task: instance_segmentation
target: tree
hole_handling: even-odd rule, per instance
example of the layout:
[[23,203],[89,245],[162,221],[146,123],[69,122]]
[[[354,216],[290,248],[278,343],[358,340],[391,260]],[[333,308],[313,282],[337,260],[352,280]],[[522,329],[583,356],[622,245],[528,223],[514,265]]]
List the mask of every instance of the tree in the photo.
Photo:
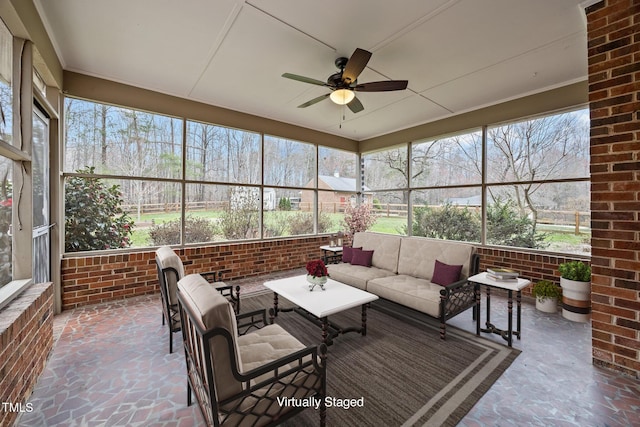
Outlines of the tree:
[[[130,237],[132,233],[133,222],[127,213],[121,208],[122,202],[122,196],[118,185],[107,185],[99,178],[77,176],[69,179],[65,185],[65,251],[70,252],[107,249],[130,247],[131,243]],[[78,174],[90,175],[94,174],[94,168],[90,167],[76,171]]]
[[360,204],[354,207],[349,204],[345,208],[343,220],[346,234],[352,236],[357,232],[362,232],[368,230],[375,223],[377,219],[372,209],[372,206],[368,204]]

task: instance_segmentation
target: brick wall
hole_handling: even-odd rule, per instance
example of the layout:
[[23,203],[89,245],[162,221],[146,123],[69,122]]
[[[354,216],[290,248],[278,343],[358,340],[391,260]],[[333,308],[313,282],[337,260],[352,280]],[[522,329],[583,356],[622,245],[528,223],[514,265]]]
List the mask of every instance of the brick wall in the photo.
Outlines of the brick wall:
[[[21,410],[28,410],[26,403],[39,377],[43,370],[49,353],[53,346],[53,286],[50,282],[31,286],[0,312],[0,405],[0,426],[11,426]],[[9,408],[8,404],[15,405]]]
[[[514,269],[523,277],[529,279],[534,283],[540,280],[549,280],[559,285],[560,277],[558,266],[562,263],[576,260],[585,261],[580,258],[573,258],[569,255],[545,254],[523,250],[517,250],[501,248],[482,247],[477,250],[480,257],[480,270],[482,271],[489,267],[504,267]],[[523,294],[531,296],[531,286],[523,289]]]
[[636,0],[604,0],[587,8],[588,40],[589,94],[591,117],[591,145],[592,277],[592,347],[594,363],[625,372],[640,378],[640,2]]
[[[155,251],[148,251],[114,255],[100,255],[75,258],[65,258],[62,262],[62,309],[67,310],[80,306],[158,292],[158,280],[155,262]],[[328,243],[328,238],[322,236],[217,245],[176,250],[183,260],[187,274],[211,271],[222,271],[225,280],[261,275],[269,273],[303,267],[310,260],[322,257],[319,246]]]

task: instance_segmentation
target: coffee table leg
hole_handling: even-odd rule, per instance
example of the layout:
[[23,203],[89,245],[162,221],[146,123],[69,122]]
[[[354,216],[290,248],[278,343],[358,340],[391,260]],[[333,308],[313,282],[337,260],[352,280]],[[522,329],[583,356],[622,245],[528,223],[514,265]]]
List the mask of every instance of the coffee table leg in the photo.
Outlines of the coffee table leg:
[[325,344],[327,344],[328,332],[328,316],[327,318],[326,316],[321,319],[322,323],[322,342]]
[[368,304],[363,304],[362,307],[362,325],[361,334],[362,336],[366,336],[367,330],[366,326],[367,320],[367,316],[366,311],[367,313],[367,308]]
[[273,304],[274,306],[274,317],[277,317],[278,313],[278,294],[274,292]]

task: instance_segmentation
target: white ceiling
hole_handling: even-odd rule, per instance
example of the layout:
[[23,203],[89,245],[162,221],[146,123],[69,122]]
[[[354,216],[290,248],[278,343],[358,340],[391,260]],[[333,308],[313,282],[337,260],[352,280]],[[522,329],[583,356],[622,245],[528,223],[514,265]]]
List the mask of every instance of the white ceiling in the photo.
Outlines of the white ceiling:
[[[360,140],[587,79],[586,30],[582,0],[328,0],[133,0],[34,0],[65,69]],[[328,100],[300,110],[297,106],[330,90],[280,77],[284,71],[324,81],[337,70],[333,61],[340,56],[349,57],[357,46],[374,54],[359,78],[358,83],[388,79],[409,80],[407,91],[357,94],[366,109],[357,114]]]

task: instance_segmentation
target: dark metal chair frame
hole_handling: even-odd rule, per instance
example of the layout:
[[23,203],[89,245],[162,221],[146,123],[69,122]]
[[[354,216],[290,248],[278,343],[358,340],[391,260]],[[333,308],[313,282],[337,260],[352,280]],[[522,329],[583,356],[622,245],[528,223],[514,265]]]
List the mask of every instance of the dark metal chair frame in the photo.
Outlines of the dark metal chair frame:
[[[296,390],[305,389],[304,396],[320,398],[320,427],[326,426],[326,366],[327,348],[324,343],[316,347],[311,346],[241,374],[237,368],[237,361],[232,333],[224,328],[203,329],[195,316],[184,303],[180,291],[178,298],[188,379],[187,386],[187,398],[188,406],[192,405],[192,389],[195,395],[207,426],[213,427],[242,424],[246,421],[252,425],[259,425],[276,426],[307,408],[279,406],[277,399],[286,390],[290,390],[293,386]],[[221,336],[225,338],[234,378],[243,384],[243,391],[222,401],[217,400],[212,361],[215,356],[211,351],[210,343],[214,336]],[[255,328],[259,329],[267,325],[266,311],[264,309],[236,315],[239,335],[243,335]],[[311,387],[298,384],[302,377],[316,377]],[[243,408],[243,404],[248,400],[256,403],[248,408]],[[269,377],[255,384],[251,382],[264,375]],[[266,413],[275,409],[277,413]]]
[[[179,313],[177,304],[170,304],[168,285],[167,274],[173,274],[176,279],[176,283],[180,279],[178,271],[172,267],[161,268],[156,257],[156,264],[162,303],[162,326],[168,321],[169,333],[169,349],[171,354],[173,350],[173,334],[181,330],[179,318]],[[217,286],[216,289],[231,302],[236,313],[240,313],[240,286],[235,286],[235,293],[232,285],[225,285],[223,286]],[[206,272],[201,274],[209,283],[221,282],[222,278],[221,272]]]

